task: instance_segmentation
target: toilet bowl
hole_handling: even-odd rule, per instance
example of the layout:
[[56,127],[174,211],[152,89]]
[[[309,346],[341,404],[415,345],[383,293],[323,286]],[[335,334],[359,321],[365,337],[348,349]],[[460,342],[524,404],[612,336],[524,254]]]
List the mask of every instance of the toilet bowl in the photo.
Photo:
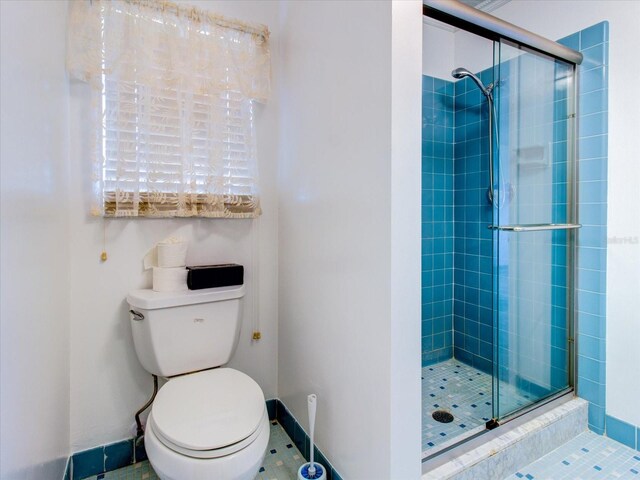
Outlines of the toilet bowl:
[[145,446],[149,460],[161,480],[208,480],[212,479],[239,480],[252,480],[263,462],[269,438],[269,421],[264,398],[260,387],[247,375],[229,368],[217,368],[170,379],[160,390],[154,402],[145,431]]

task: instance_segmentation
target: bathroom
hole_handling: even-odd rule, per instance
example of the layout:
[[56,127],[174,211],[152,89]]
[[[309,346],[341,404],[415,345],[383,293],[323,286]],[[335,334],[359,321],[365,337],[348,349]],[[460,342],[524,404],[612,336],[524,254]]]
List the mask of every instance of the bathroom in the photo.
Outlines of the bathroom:
[[[152,244],[174,235],[189,240],[188,265],[239,263],[246,269],[239,343],[228,366],[256,380],[266,400],[278,400],[287,410],[281,423],[296,421],[308,433],[307,394],[318,394],[315,440],[335,478],[411,479],[425,476],[421,371],[425,366],[423,303],[423,135],[424,75],[452,83],[451,69],[464,67],[476,74],[493,65],[493,45],[485,37],[471,41],[459,27],[438,28],[424,18],[420,1],[271,1],[191,0],[180,3],[248,23],[268,26],[272,84],[267,102],[254,107],[261,213],[257,219],[176,218],[172,219],[99,218],[89,214],[92,195],[90,145],[90,85],[70,78],[66,68],[69,2],[61,0],[1,1],[1,224],[0,479],[63,479],[73,455],[130,440],[135,436],[134,414],[150,397],[154,379],[140,364],[134,348],[126,298],[131,290],[151,287],[151,273],[143,270],[142,259]],[[593,273],[581,299],[598,312],[585,312],[576,342],[585,359],[578,372],[577,395],[589,402],[586,430],[636,450],[640,447],[640,295],[640,169],[635,153],[640,149],[640,102],[632,80],[639,77],[640,2],[631,1],[499,0],[487,3],[490,14],[555,42],[607,22],[605,59],[608,84],[600,111],[578,104],[578,116],[606,112],[604,155],[585,159],[580,193],[607,219],[593,231],[599,244],[585,248],[578,267]],[[125,461],[107,454],[108,461],[81,478],[96,476]],[[580,207],[577,222],[592,227],[582,214],[590,210]],[[577,128],[591,127],[592,117],[579,119]],[[605,200],[592,200],[591,192],[604,193]],[[590,147],[585,139],[577,145],[580,152]],[[483,191],[489,180],[478,178]]]

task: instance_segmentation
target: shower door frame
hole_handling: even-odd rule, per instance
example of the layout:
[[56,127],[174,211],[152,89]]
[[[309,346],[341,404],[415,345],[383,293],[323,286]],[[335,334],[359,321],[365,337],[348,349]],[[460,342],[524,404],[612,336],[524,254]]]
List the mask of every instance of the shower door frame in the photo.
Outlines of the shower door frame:
[[[578,223],[578,146],[577,142],[578,126],[578,69],[576,64],[509,39],[501,38],[494,40],[494,69],[500,70],[502,63],[502,46],[523,50],[525,54],[541,55],[566,64],[571,68],[572,84],[569,89],[570,93],[567,97],[569,104],[568,111],[574,112],[568,117],[567,140],[567,189],[566,198],[567,206],[565,228],[549,228],[555,230],[563,230],[567,233],[566,244],[566,299],[567,311],[566,315],[567,335],[567,386],[542,397],[533,403],[514,410],[498,419],[495,411],[499,404],[499,396],[497,392],[500,375],[499,376],[498,348],[500,344],[498,337],[499,325],[498,321],[499,307],[498,303],[499,293],[498,289],[499,275],[494,271],[493,278],[494,301],[493,310],[494,319],[493,404],[494,413],[492,419],[486,423],[487,430],[491,430],[526,413],[566,395],[573,394],[577,381],[577,350],[575,342],[577,335],[577,328],[575,310],[575,280],[577,276],[577,230],[582,226]],[[501,233],[500,225],[494,225],[494,269],[497,268],[499,258],[498,249],[498,239]],[[493,152],[499,156],[493,159],[494,170],[494,179],[500,175],[500,146],[496,143],[493,147]],[[499,223],[497,209],[494,204],[494,223]],[[500,81],[500,75],[493,74],[497,86]],[[498,113],[494,121],[499,121],[501,113]],[[495,103],[501,103],[494,98]],[[495,90],[499,96],[499,89]]]
[[[462,17],[458,17],[454,11],[446,13],[429,5],[430,0],[424,0],[423,15],[448,25],[491,40],[499,45],[504,41],[570,64],[573,71],[572,77],[573,81],[569,100],[573,105],[573,115],[567,132],[572,141],[567,143],[567,168],[567,222],[578,222],[578,146],[577,142],[578,126],[578,65],[582,60],[582,54],[514,26],[482,12],[476,12],[479,17],[487,17],[517,30],[517,34],[526,39],[526,34],[530,34],[533,43],[520,41],[512,36],[502,34],[490,28],[491,22],[480,22],[482,26]],[[575,280],[577,276],[577,232],[568,228],[566,246],[567,282],[567,354],[568,386],[539,400],[532,404],[512,412],[499,420],[494,418],[487,422],[484,430],[464,437],[457,442],[422,458],[423,472],[427,461],[432,468],[445,461],[446,457],[443,453],[460,448],[472,448],[479,438],[499,427],[508,428],[507,424],[515,420],[514,427],[537,410],[544,411],[562,403],[573,396],[578,376],[577,365],[578,348],[576,344],[578,333],[575,311]],[[494,324],[494,358],[497,339],[497,324]],[[497,275],[493,274],[494,300],[497,295],[496,287]],[[498,367],[495,357],[493,363],[494,370],[493,381],[497,381],[496,371]],[[576,54],[575,58],[567,58],[566,50]],[[464,5],[454,7],[463,10],[468,8]],[[558,45],[558,49],[554,51],[551,44]],[[493,241],[497,239],[497,232],[494,232]],[[494,165],[499,164],[493,157]],[[494,157],[497,151],[494,144]],[[496,313],[494,305],[494,323]]]

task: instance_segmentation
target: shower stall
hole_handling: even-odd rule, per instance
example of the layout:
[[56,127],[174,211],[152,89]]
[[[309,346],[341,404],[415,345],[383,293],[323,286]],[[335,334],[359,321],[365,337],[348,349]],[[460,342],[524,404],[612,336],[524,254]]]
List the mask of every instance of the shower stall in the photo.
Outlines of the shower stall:
[[[576,192],[576,64],[582,60],[579,53],[481,14],[479,20],[464,6],[446,10],[450,2],[426,2],[425,43],[449,38],[457,44],[451,61],[466,60],[448,70],[439,56],[431,69],[426,53],[423,80],[422,251],[422,450],[424,459],[492,429],[552,399],[573,392],[575,369],[573,305],[575,237],[578,228]],[[433,55],[445,54],[436,48]]]

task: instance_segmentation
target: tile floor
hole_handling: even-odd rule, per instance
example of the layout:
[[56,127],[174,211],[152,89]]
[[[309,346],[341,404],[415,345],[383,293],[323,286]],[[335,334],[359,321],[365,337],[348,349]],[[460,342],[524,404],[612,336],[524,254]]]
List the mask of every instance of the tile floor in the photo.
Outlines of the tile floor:
[[[422,446],[423,456],[429,453],[430,449],[447,444],[455,439],[459,440],[460,435],[469,434],[474,430],[485,425],[492,416],[492,377],[486,373],[453,359],[448,360],[422,368]],[[502,386],[501,397],[509,398],[510,406],[518,407],[530,403],[526,396],[519,393],[510,385]],[[435,410],[444,410],[454,415],[453,423],[439,423],[431,417]]]
[[631,479],[640,480],[640,452],[636,451],[609,438],[587,431],[557,449],[520,470],[504,480],[580,480],[603,479]]
[[[295,480],[297,476],[297,470],[305,461],[302,455],[280,425],[276,421],[272,421],[271,426],[269,443],[264,463],[254,480]],[[147,460],[130,466],[95,476],[89,477],[84,480],[157,480],[158,478]]]

